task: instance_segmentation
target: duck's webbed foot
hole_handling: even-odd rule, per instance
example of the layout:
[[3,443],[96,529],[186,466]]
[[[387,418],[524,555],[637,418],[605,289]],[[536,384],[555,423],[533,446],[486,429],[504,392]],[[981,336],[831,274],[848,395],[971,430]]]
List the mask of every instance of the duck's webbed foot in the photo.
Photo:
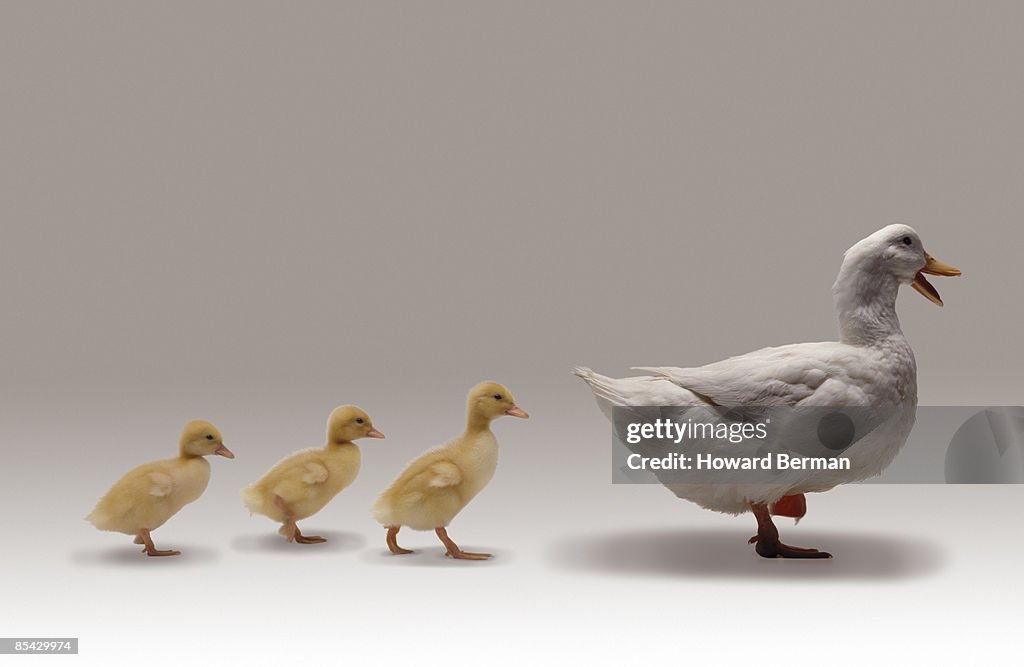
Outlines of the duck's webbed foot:
[[286,521],[278,531],[283,536],[290,542],[295,542],[301,544],[309,544],[322,543],[327,541],[325,537],[312,535],[303,535],[294,521]]
[[303,544],[310,544],[323,543],[327,541],[325,537],[314,535],[302,535],[297,526],[295,526],[294,540],[298,543]]
[[766,504],[752,503],[751,507],[758,524],[758,533],[747,541],[751,544],[755,544],[755,550],[757,554],[765,558],[825,559],[833,558],[830,553],[811,548],[793,547],[780,542],[778,531],[771,518],[771,514]]
[[755,535],[747,542],[751,544],[756,544],[755,549],[756,553],[761,556],[767,558],[802,558],[806,559],[823,558],[832,558],[830,553],[811,548],[794,547],[781,543],[777,537],[773,539]]
[[398,545],[397,540],[397,535],[400,529],[400,526],[389,526],[387,529],[387,535],[386,539],[387,545],[391,553],[398,555],[410,554],[415,552],[412,550],[403,548]]
[[447,549],[446,556],[456,559],[477,560],[486,560],[491,558],[493,554],[466,552],[461,550],[447,534],[445,527],[439,527],[434,530],[437,535]]
[[287,539],[288,542],[296,542],[302,544],[310,544],[326,542],[326,538],[319,536],[308,536],[302,535],[295,521],[295,514],[280,495],[274,494],[273,501],[276,507],[281,511],[284,516],[284,523],[278,532]]
[[151,538],[149,529],[141,529],[139,533],[134,540],[134,544],[144,544],[143,552],[151,557],[174,556],[180,555],[181,552],[176,550],[157,550]]

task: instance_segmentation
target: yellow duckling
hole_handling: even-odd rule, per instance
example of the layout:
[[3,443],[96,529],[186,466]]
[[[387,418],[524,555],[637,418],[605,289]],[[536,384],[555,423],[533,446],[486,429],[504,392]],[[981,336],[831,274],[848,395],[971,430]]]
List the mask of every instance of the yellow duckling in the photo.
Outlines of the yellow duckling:
[[210,476],[210,464],[204,457],[215,454],[233,459],[235,455],[224,445],[222,434],[212,423],[204,420],[194,420],[185,425],[180,438],[180,453],[178,457],[145,464],[128,472],[101,498],[87,519],[100,530],[119,532],[135,536],[135,543],[144,545],[144,552],[149,556],[178,556],[180,551],[156,549],[150,536],[151,531],[162,525],[183,507],[199,498],[207,487]]
[[411,462],[392,484],[382,494],[372,508],[373,516],[387,528],[387,546],[393,554],[409,554],[411,550],[400,548],[396,536],[403,525],[416,530],[433,530],[447,549],[446,555],[459,559],[481,560],[491,558],[491,554],[463,552],[447,534],[446,528],[455,516],[489,483],[496,469],[498,454],[498,443],[490,428],[492,420],[504,415],[528,418],[528,414],[516,405],[509,389],[495,382],[482,382],[470,390],[467,401],[467,425],[464,434],[448,444],[430,450]]
[[288,456],[275,465],[260,479],[242,491],[244,503],[250,512],[264,515],[283,524],[279,532],[290,541],[306,544],[325,542],[324,537],[302,535],[295,522],[311,516],[321,510],[330,500],[354,481],[360,469],[361,459],[359,447],[352,441],[363,437],[384,438],[383,434],[375,429],[368,414],[356,406],[347,405],[336,408],[329,416],[327,430],[327,442],[323,447],[306,449]]

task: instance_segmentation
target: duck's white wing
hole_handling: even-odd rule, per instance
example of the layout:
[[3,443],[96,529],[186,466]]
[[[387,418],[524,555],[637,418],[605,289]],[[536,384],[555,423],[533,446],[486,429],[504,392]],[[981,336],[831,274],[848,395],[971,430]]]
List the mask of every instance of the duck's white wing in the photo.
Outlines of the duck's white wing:
[[311,461],[304,464],[301,476],[301,481],[308,485],[315,485],[324,483],[329,478],[329,470],[319,462]]
[[461,470],[453,463],[449,461],[440,461],[430,466],[429,472],[430,476],[429,486],[439,488],[455,486],[461,484],[463,478]]
[[725,406],[761,406],[834,405],[853,406],[871,404],[870,392],[865,390],[877,379],[872,369],[878,366],[866,350],[840,343],[825,342],[797,344],[763,349],[696,368],[656,367],[639,367],[635,369],[649,372],[697,395],[710,404]]

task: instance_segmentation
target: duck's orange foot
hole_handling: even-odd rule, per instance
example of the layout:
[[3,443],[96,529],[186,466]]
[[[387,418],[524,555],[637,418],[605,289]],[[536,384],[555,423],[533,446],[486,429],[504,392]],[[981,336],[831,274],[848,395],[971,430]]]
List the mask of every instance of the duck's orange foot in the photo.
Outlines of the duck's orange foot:
[[134,544],[144,544],[143,552],[151,557],[172,556],[180,555],[180,551],[174,550],[160,550],[156,549],[151,537],[149,529],[141,529],[134,539]]
[[391,553],[397,555],[402,555],[414,553],[413,550],[402,548],[397,542],[397,535],[400,529],[400,526],[389,526],[386,539],[387,545]]
[[456,559],[475,560],[486,560],[492,558],[492,554],[468,552],[459,550],[454,552],[450,551],[446,551],[446,556]]
[[446,548],[446,556],[456,559],[475,560],[486,560],[492,558],[492,554],[467,552],[463,551],[459,547],[448,535],[445,527],[437,527],[435,532]]

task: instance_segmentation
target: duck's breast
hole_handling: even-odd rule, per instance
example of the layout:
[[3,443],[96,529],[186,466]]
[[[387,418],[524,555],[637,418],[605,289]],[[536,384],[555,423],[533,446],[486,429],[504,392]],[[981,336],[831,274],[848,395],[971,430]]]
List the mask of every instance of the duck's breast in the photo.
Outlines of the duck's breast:
[[174,485],[171,497],[174,513],[186,505],[198,499],[206,489],[210,479],[210,464],[204,457],[193,457],[168,471],[174,481]]
[[494,434],[489,431],[475,436],[460,447],[460,452],[457,462],[464,476],[464,480],[459,493],[467,503],[488,484],[495,474],[498,458],[498,444]]
[[325,503],[353,483],[361,469],[361,452],[355,445],[348,445],[343,450],[323,457],[322,462],[328,469],[328,477],[323,484],[320,490],[322,496],[326,496]]

